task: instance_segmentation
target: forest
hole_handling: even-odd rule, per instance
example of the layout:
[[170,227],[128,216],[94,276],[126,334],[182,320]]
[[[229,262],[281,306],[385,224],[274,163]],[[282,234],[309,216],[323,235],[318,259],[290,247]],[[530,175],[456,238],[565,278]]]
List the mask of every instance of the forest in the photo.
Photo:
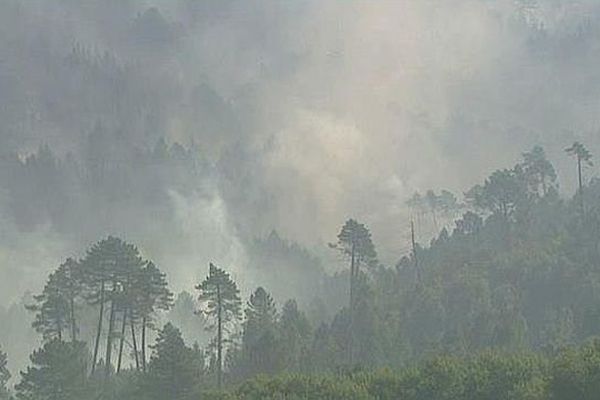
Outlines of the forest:
[[[524,154],[514,167],[497,170],[458,198],[448,191],[417,193],[405,201],[414,211],[412,225],[428,221],[443,228],[426,246],[413,239],[411,251],[392,266],[381,264],[369,227],[353,218],[347,219],[328,247],[347,267],[330,276],[324,273],[312,282],[321,305],[345,299],[331,319],[305,310],[293,297],[277,305],[268,286],[257,286],[245,300],[227,267],[210,263],[203,278],[175,297],[162,267],[145,258],[135,245],[111,235],[91,245],[80,258],[66,258],[48,277],[41,293],[32,295],[25,307],[42,346],[31,353],[29,366],[11,381],[6,352],[1,352],[0,365],[4,398],[29,399],[283,399],[596,399],[600,374],[600,278],[599,205],[600,179],[588,178],[593,156],[579,141],[565,149],[565,157],[571,157],[578,185],[575,195],[565,200],[559,196],[555,169],[539,145]],[[285,241],[273,233],[266,240],[285,247]],[[283,280],[278,290],[287,290]]]
[[321,1],[317,0],[0,0],[0,400],[330,400],[587,400],[600,398],[600,119],[600,1],[592,0]]

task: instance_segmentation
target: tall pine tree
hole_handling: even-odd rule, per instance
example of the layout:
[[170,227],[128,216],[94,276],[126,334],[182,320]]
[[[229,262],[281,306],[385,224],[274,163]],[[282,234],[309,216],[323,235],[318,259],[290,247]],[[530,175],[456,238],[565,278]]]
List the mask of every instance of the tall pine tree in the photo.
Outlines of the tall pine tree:
[[132,338],[135,344],[136,342],[135,326],[134,322],[138,320],[141,325],[141,349],[140,353],[141,359],[142,369],[146,371],[146,346],[147,329],[154,328],[154,317],[156,312],[160,310],[166,311],[173,305],[173,293],[169,290],[165,275],[153,262],[148,261],[141,270],[140,274],[136,275],[136,279],[132,286],[132,294],[133,304],[131,310],[131,322]]
[[200,292],[199,297],[199,301],[205,305],[201,312],[214,322],[207,329],[216,330],[215,344],[216,346],[216,353],[217,383],[219,388],[222,388],[223,378],[223,352],[227,337],[226,336],[231,330],[233,326],[241,317],[241,300],[236,283],[232,280],[229,274],[210,262],[209,269],[209,275],[195,288]]
[[583,168],[586,166],[592,166],[593,164],[591,160],[592,159],[592,155],[584,145],[577,141],[570,146],[570,147],[564,150],[571,156],[575,157],[577,164],[578,192],[579,197],[580,195],[580,202],[581,212],[583,216],[585,213],[585,206],[583,194],[584,189],[583,174]]
[[245,311],[245,320],[243,325],[242,348],[237,360],[239,373],[245,378],[255,374],[264,373],[274,373],[281,367],[279,339],[276,329],[277,317],[277,312],[275,304],[270,294],[263,287],[258,287],[250,296]]
[[377,266],[377,254],[371,238],[371,234],[367,227],[353,219],[348,219],[344,225],[338,235],[338,242],[329,246],[338,251],[349,260],[350,268],[350,285],[349,308],[349,342],[348,355],[350,365],[354,364],[354,319],[357,306],[357,287],[360,274],[360,269],[362,265],[373,268]]
[[71,335],[71,341],[76,341],[78,329],[76,319],[76,303],[82,292],[81,273],[78,263],[74,259],[69,258],[55,271],[49,275],[48,280],[41,294],[34,297],[35,304],[25,306],[28,310],[36,312],[35,319],[32,325],[35,330],[43,335],[44,340],[51,340],[55,338],[63,341],[66,331]]

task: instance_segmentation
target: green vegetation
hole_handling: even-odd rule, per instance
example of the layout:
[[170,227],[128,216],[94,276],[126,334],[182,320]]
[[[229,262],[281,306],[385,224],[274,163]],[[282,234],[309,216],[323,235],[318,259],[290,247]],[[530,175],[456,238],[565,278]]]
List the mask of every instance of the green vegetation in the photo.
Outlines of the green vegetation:
[[229,326],[241,318],[241,300],[239,296],[239,291],[235,283],[230,277],[228,273],[212,264],[210,264],[209,275],[196,289],[200,291],[199,299],[206,303],[206,309],[202,311],[215,323],[209,328],[216,331],[216,336],[213,342],[216,349],[216,360],[217,382],[218,387],[221,388],[223,379],[223,352],[227,339],[226,335],[228,331]]
[[260,375],[230,388],[226,391],[217,392],[199,384],[204,376],[195,351],[185,346],[176,328],[168,324],[159,334],[147,375],[129,374],[109,380],[110,389],[103,392],[104,397],[98,397],[97,386],[93,380],[86,380],[82,372],[82,344],[63,343],[54,340],[35,352],[31,361],[36,365],[23,374],[22,381],[17,387],[17,399],[80,399],[107,398],[141,400],[154,399],[275,400],[279,399],[400,400],[426,400],[430,399],[459,400],[545,400],[596,399],[599,388],[600,341],[594,340],[578,348],[566,348],[552,357],[532,354],[508,354],[489,351],[469,358],[441,356],[425,361],[414,367],[396,370],[384,369],[373,371],[341,371],[337,373]]
[[[266,286],[252,290],[244,306],[236,280],[227,270],[210,263],[207,277],[195,285],[197,298],[183,291],[174,302],[165,274],[154,262],[145,259],[134,245],[112,236],[93,244],[81,260],[69,258],[48,276],[47,284],[26,308],[35,315],[31,326],[39,333],[44,344],[31,355],[31,366],[22,374],[13,391],[17,399],[322,399],[596,399],[600,388],[600,328],[600,179],[584,180],[571,200],[559,197],[556,171],[540,147],[533,148],[513,167],[493,172],[486,180],[467,191],[462,201],[448,191],[427,191],[426,195],[415,194],[408,202],[414,212],[412,250],[391,268],[380,263],[368,226],[349,218],[330,248],[341,256],[346,268],[330,277],[323,273],[315,278],[313,296],[306,311],[292,298],[280,307]],[[298,260],[309,260],[312,266],[315,257],[272,234],[260,246],[290,250]],[[441,229],[427,247],[420,245],[413,235],[425,224],[433,224]],[[6,354],[0,352],[0,396],[10,396]],[[188,337],[194,337],[194,331],[207,330],[212,337],[204,343],[188,344],[174,321],[181,321]],[[568,150],[590,166],[591,154],[579,143]],[[340,304],[329,319],[314,310],[328,308]],[[273,262],[268,269],[277,274]]]
[[15,387],[18,399],[76,400],[86,395],[86,362],[87,354],[84,343],[78,342],[64,342],[56,338],[45,343],[43,347],[33,352],[31,359],[32,366],[25,371],[21,373],[21,380]]
[[287,375],[272,377],[259,377],[244,383],[232,391],[232,399],[350,399],[407,400],[446,399],[476,400],[503,399],[509,400],[560,399],[596,399],[598,392],[600,341],[593,341],[577,349],[567,349],[551,357],[528,354],[506,354],[487,352],[468,358],[459,358],[448,356],[434,358],[415,367],[397,371],[381,370],[374,372],[353,372],[315,376]]

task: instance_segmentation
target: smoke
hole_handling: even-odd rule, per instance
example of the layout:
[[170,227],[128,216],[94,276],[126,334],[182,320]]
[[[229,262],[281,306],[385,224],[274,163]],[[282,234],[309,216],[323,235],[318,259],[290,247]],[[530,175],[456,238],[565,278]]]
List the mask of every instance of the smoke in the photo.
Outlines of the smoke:
[[[370,226],[383,262],[393,264],[405,249],[408,240],[405,201],[415,190],[446,188],[460,193],[495,169],[512,165],[522,152],[536,144],[543,145],[561,173],[561,188],[567,193],[572,189],[571,165],[562,150],[575,139],[584,140],[593,153],[600,151],[597,116],[600,7],[594,1],[496,2],[483,0],[364,2],[173,1],[62,1],[52,3],[7,1],[1,6],[0,141],[4,153],[29,154],[45,143],[63,160],[72,159],[84,175],[95,170],[101,185],[75,173],[62,188],[70,202],[55,200],[50,216],[26,228],[20,221],[29,192],[20,188],[28,175],[2,175],[1,188],[8,200],[0,208],[3,224],[0,242],[0,267],[4,277],[0,299],[17,299],[26,288],[39,289],[48,270],[67,255],[82,254],[86,246],[106,234],[119,234],[138,244],[144,255],[160,263],[177,289],[188,289],[205,275],[209,260],[227,267],[249,288],[259,283],[247,269],[249,242],[273,230],[318,252],[333,239],[344,220],[353,216]],[[178,149],[167,163],[153,152],[160,137],[170,146],[177,141],[194,154],[177,165]],[[43,181],[30,184],[54,194],[58,189]],[[98,122],[105,129],[94,137]],[[190,161],[201,173],[190,173]]]
[[0,291],[3,299],[7,304],[20,298],[25,293],[32,290],[31,282],[39,283],[44,281],[47,275],[59,265],[62,260],[70,255],[72,251],[70,244],[57,234],[48,226],[43,226],[31,232],[27,232],[28,240],[23,240],[22,235],[17,229],[4,221],[0,230],[3,239],[0,249],[0,264],[2,268],[2,279],[0,279]]
[[[229,220],[229,216],[222,198],[216,196],[205,199],[199,199],[195,197],[186,197],[176,192],[170,192],[172,204],[175,211],[173,223],[178,229],[169,229],[175,234],[166,241],[162,239],[161,231],[164,225],[159,221],[150,230],[154,233],[145,237],[147,232],[142,232],[138,240],[146,251],[147,256],[156,260],[161,265],[168,265],[170,271],[169,280],[175,287],[191,289],[190,284],[200,283],[208,273],[208,266],[210,262],[226,267],[235,279],[244,276],[242,268],[247,262],[244,246],[241,242],[235,229]],[[243,277],[251,280],[246,282],[248,288],[257,282],[252,282],[250,277]]]

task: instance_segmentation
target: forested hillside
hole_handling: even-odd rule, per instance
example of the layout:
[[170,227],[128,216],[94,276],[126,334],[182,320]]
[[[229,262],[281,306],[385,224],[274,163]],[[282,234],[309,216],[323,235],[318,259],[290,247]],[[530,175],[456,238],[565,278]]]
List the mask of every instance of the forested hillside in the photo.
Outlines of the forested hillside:
[[[600,357],[595,337],[600,331],[600,207],[600,180],[590,177],[593,156],[578,142],[566,149],[565,157],[571,156],[580,186],[574,196],[565,200],[559,195],[554,167],[540,146],[524,153],[516,166],[496,171],[461,197],[433,190],[408,200],[422,224],[427,219],[442,226],[460,211],[453,228],[443,227],[427,246],[415,241],[409,253],[392,266],[381,264],[368,226],[348,218],[328,248],[345,262],[347,269],[331,276],[315,268],[302,307],[294,297],[277,304],[271,292],[294,294],[297,283],[294,270],[255,288],[247,299],[242,299],[238,285],[225,266],[210,265],[204,276],[175,298],[169,287],[167,275],[135,246],[111,235],[90,246],[80,258],[68,258],[50,274],[42,292],[31,297],[25,306],[30,313],[33,329],[41,335],[42,347],[31,354],[31,365],[12,381],[2,352],[2,386],[21,399],[102,397],[106,398],[165,399],[220,398],[272,398],[477,399],[481,398],[540,399],[594,398]],[[255,244],[266,251],[256,253],[266,276],[277,273],[277,247],[298,254],[297,270],[320,262],[306,250],[292,248],[275,233]]]
[[198,400],[203,399],[584,400],[600,398],[600,119],[600,0],[423,1],[293,0],[0,0],[0,400]]

